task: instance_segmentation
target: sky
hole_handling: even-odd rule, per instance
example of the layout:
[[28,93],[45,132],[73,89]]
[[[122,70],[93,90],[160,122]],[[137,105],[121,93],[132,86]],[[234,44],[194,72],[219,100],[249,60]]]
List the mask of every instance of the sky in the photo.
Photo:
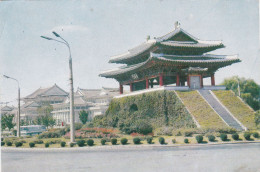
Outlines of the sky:
[[[259,12],[258,0],[173,0],[74,0],[68,1],[55,0],[51,1],[0,1],[0,75],[7,75],[19,80],[21,91],[21,97],[27,96],[37,89],[51,86],[55,84],[69,92],[69,75],[68,50],[66,46],[57,42],[45,40],[39,37],[42,35],[55,38],[51,31],[55,31],[68,41],[71,47],[73,63],[74,89],[85,88],[118,87],[118,82],[112,79],[103,78],[98,76],[102,71],[120,66],[116,64],[109,64],[108,61],[111,56],[121,54],[145,41],[149,34],[152,38],[164,35],[172,31],[176,20],[180,22],[182,28],[194,36],[202,40],[222,40],[226,47],[209,53],[227,55],[238,54],[242,62],[220,69],[215,76],[216,84],[220,84],[225,78],[237,75],[241,77],[252,78],[260,85],[260,73]],[[0,102],[7,102],[16,103],[17,93],[17,86],[15,81],[0,77]],[[203,82],[209,84],[209,78]]]

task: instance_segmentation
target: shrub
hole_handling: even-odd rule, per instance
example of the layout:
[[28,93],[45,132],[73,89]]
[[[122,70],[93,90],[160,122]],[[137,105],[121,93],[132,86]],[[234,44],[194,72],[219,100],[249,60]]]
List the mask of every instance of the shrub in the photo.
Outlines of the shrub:
[[189,141],[186,137],[184,140],[184,143],[188,144],[189,142]]
[[77,143],[78,146],[81,147],[85,146],[85,140],[78,140]]
[[196,138],[197,143],[202,143],[203,141],[203,135],[197,135]]
[[93,146],[94,144],[94,140],[93,139],[89,139],[88,141],[87,139],[87,145],[89,146]]
[[75,143],[70,143],[70,147],[74,147],[75,145]]
[[20,147],[24,144],[21,142],[15,142],[15,146],[18,147]]
[[35,147],[35,143],[34,142],[30,142],[29,145],[31,148]]
[[177,132],[176,136],[182,136],[182,134],[179,130],[178,133]]
[[49,147],[49,143],[45,143],[45,146],[46,148]]
[[233,134],[237,132],[236,129],[232,128],[223,128],[225,129],[221,128],[217,130],[219,133],[229,134]]
[[175,144],[176,143],[176,139],[172,139],[172,143]]
[[250,140],[251,138],[250,139],[251,133],[246,132],[244,133],[244,137],[246,140]]
[[128,141],[128,139],[124,138],[121,139],[121,144],[124,145],[126,145]]
[[259,133],[258,132],[254,132],[253,135],[254,136],[252,137],[259,138]]
[[147,139],[146,139],[148,144],[152,144],[153,138],[151,137],[147,137]]
[[151,124],[144,120],[138,120],[136,121],[135,121],[133,125],[129,127],[130,126],[125,126],[124,124],[120,124],[119,128],[120,130],[121,131],[127,134],[136,133],[138,133],[146,135],[153,132],[153,128]]
[[146,135],[153,132],[153,128],[152,125],[147,122],[143,122],[137,125],[137,132],[142,134]]
[[65,147],[66,143],[66,142],[63,141],[60,143],[61,147]]
[[137,137],[133,138],[134,145],[135,144],[140,144],[141,143],[141,139],[138,137]]
[[45,132],[39,135],[38,137],[39,139],[46,138],[57,138],[61,137],[61,135],[59,131],[55,132]]
[[193,133],[192,131],[187,131],[184,133],[185,137],[192,137]]
[[7,146],[12,146],[12,142],[8,141],[6,143]]
[[116,145],[117,143],[117,139],[116,138],[112,138],[111,141],[112,145]]
[[5,144],[5,142],[1,141],[1,146],[4,146]]
[[220,133],[220,137],[222,141],[227,141],[227,134],[222,133],[221,135]]
[[159,138],[159,142],[162,146],[162,144],[165,144],[165,139],[162,137]]
[[232,134],[232,138],[235,140],[239,140],[239,136],[236,132],[235,134]]
[[1,138],[1,141],[4,141],[4,138]]
[[215,140],[215,136],[214,135],[210,135],[209,134],[208,139],[210,142],[214,142]]
[[13,130],[13,135],[16,136],[17,136],[17,130]]
[[83,124],[81,123],[76,123],[74,124],[75,130],[78,130],[82,128],[83,126]]
[[101,139],[101,144],[104,145],[106,144],[106,139]]

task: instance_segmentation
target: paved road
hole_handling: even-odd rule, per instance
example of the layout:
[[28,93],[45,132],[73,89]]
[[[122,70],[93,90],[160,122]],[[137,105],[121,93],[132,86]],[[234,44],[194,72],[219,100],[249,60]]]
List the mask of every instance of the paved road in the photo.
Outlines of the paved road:
[[131,149],[109,150],[77,150],[48,152],[40,151],[14,151],[2,150],[2,172],[57,172],[88,171],[103,172],[101,171],[109,172],[122,171],[126,172],[131,171],[140,172],[138,171],[147,172],[145,171],[154,172],[171,171],[176,172],[180,171],[219,172],[229,172],[260,171],[260,143],[251,143],[249,144],[221,145],[207,146],[175,147],[138,148]]

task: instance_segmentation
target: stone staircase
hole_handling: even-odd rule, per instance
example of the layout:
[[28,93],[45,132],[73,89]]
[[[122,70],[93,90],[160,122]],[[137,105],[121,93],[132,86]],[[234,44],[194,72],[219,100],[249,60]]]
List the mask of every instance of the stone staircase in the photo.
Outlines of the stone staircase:
[[229,126],[236,129],[237,130],[244,130],[243,126],[241,126],[233,116],[224,108],[222,104],[221,105],[217,99],[211,94],[209,90],[198,90],[199,92],[208,103],[217,113]]

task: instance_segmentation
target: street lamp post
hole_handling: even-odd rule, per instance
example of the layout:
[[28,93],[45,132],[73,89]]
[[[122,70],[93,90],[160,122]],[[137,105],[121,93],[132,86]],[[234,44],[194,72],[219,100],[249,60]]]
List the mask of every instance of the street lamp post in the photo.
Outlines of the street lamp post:
[[58,34],[56,32],[52,32],[55,36],[61,39],[62,41],[51,38],[50,37],[42,36],[41,37],[48,40],[52,40],[66,45],[68,47],[69,53],[69,65],[70,73],[69,77],[70,83],[70,140],[71,142],[75,142],[75,136],[74,119],[74,95],[73,80],[72,63],[71,51],[70,48],[69,43]]
[[19,81],[17,79],[4,75],[3,75],[5,78],[15,80],[17,82],[18,86],[18,106],[17,121],[17,137],[20,137],[20,88]]

